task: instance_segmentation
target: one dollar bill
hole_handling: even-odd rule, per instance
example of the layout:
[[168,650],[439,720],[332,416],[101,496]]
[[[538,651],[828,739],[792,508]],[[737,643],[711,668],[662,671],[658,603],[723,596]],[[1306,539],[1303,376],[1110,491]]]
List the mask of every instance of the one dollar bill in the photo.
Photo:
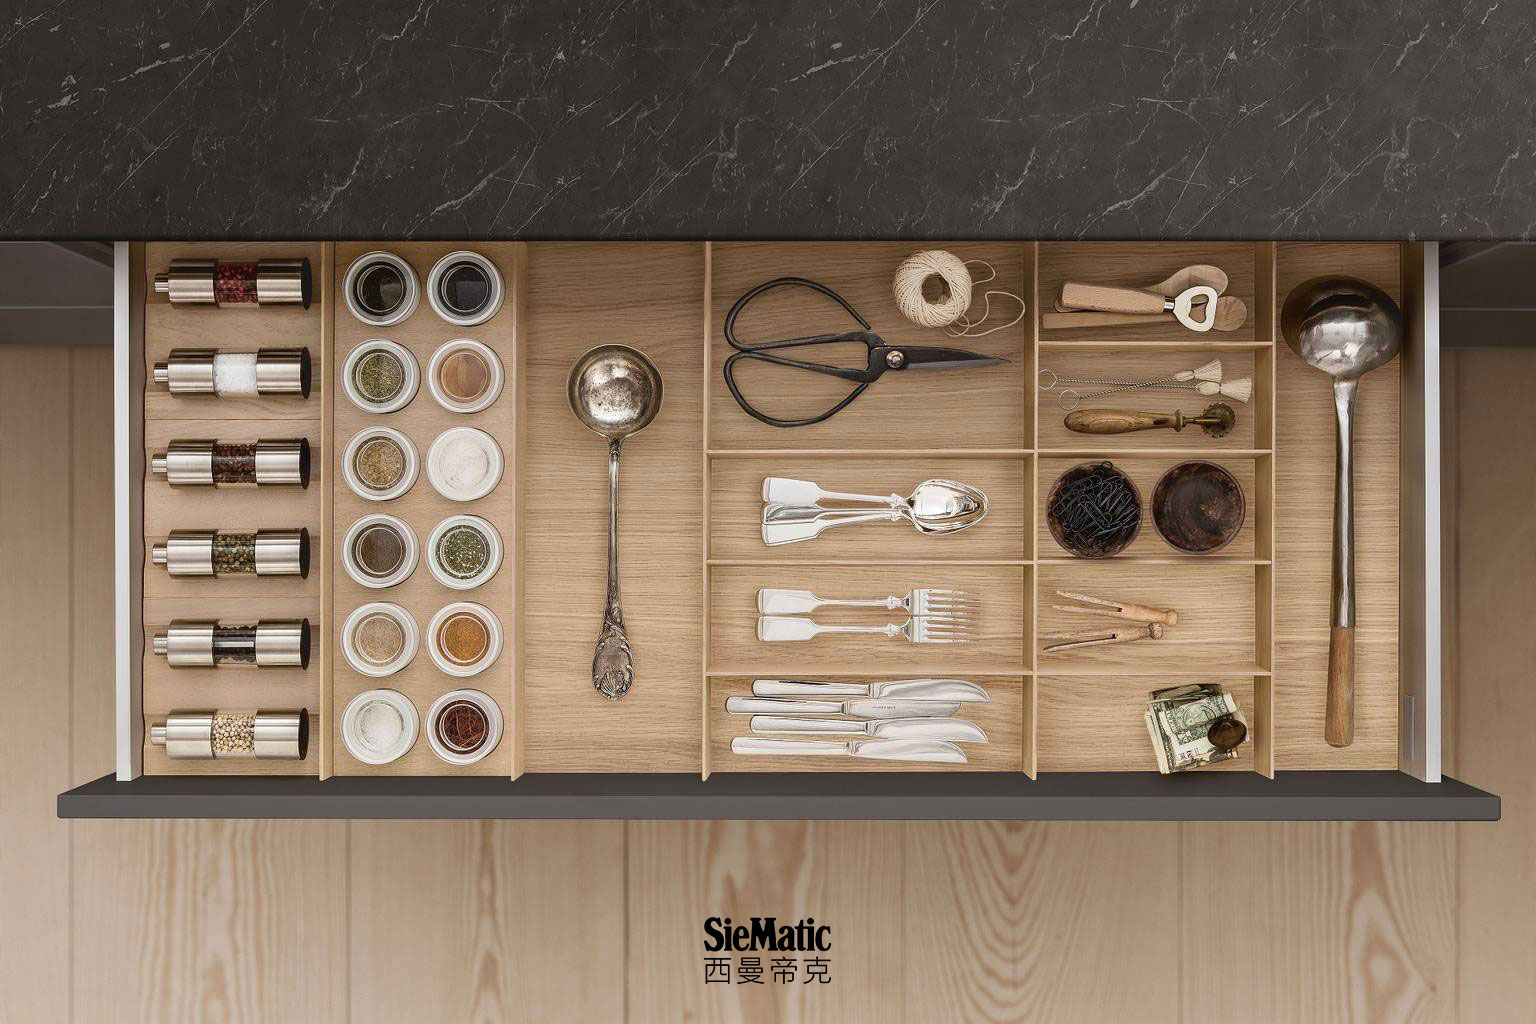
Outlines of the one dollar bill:
[[1244,721],[1233,697],[1213,684],[1192,684],[1152,692],[1144,715],[1160,773],[1165,774],[1193,769],[1236,757],[1236,750],[1221,750],[1208,739],[1211,723],[1228,716]]

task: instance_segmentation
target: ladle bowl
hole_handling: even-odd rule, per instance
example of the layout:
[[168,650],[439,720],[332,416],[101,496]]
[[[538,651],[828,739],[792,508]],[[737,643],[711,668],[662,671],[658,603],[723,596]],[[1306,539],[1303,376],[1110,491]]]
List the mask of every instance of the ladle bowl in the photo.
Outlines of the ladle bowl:
[[1325,738],[1330,745],[1341,747],[1352,744],[1354,709],[1354,581],[1352,483],[1352,417],[1359,377],[1395,358],[1401,347],[1404,331],[1404,314],[1388,294],[1367,282],[1339,275],[1306,280],[1291,291],[1282,307],[1281,330],[1287,344],[1302,360],[1332,377],[1337,424],[1336,471],[1332,579],[1332,605]]
[[567,395],[572,411],[580,422],[609,441],[609,495],[608,572],[603,621],[595,649],[592,675],[594,688],[606,698],[617,701],[627,693],[634,680],[633,657],[621,613],[618,565],[618,488],[620,452],[625,439],[650,424],[660,410],[663,393],[662,376],[653,362],[637,349],[611,343],[591,349],[579,358],[568,376]]

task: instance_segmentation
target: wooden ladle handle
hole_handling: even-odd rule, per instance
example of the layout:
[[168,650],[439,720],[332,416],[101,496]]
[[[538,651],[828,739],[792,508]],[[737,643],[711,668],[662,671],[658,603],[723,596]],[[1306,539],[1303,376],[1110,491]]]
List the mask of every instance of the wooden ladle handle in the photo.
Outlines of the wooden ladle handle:
[[1354,626],[1332,626],[1330,636],[1325,727],[1325,740],[1334,747],[1346,747],[1352,744],[1354,719]]
[[1090,434],[1116,434],[1175,426],[1175,420],[1173,416],[1105,408],[1077,409],[1065,417],[1065,426],[1074,432]]
[[1063,284],[1061,294],[1062,303],[1074,309],[1133,314],[1156,314],[1164,311],[1166,299],[1162,296],[1138,289],[1077,283],[1069,281]]

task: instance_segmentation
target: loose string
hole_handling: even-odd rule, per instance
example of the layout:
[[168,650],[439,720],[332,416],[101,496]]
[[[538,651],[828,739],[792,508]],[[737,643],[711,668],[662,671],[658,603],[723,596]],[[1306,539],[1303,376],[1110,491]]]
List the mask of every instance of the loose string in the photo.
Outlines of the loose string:
[[[1005,290],[987,290],[982,293],[983,307],[982,316],[974,319],[968,315],[973,299],[973,286],[996,280],[997,272],[991,264],[981,259],[964,260],[945,250],[925,250],[913,254],[898,267],[893,283],[893,292],[898,309],[911,321],[923,327],[944,329],[947,335],[954,338],[979,338],[1019,323],[1028,311],[1024,299]],[[982,330],[977,330],[990,318],[990,304],[992,296],[1002,296],[1017,302],[1020,307],[1018,315],[1010,321]],[[943,280],[948,290],[948,297],[936,302],[928,300],[922,293],[923,283],[935,276]],[[970,264],[979,264],[987,268],[990,276],[974,281],[968,268]]]

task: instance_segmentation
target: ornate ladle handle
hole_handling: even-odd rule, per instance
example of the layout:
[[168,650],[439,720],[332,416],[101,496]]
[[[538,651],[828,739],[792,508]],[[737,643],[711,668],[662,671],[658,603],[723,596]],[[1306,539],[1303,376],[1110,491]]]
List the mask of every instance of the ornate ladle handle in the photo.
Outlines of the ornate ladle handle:
[[612,439],[609,443],[610,510],[609,516],[607,585],[603,619],[595,650],[592,675],[594,688],[608,699],[617,701],[627,693],[634,680],[633,657],[624,626],[620,601],[618,541],[618,493],[619,467],[622,439]]

